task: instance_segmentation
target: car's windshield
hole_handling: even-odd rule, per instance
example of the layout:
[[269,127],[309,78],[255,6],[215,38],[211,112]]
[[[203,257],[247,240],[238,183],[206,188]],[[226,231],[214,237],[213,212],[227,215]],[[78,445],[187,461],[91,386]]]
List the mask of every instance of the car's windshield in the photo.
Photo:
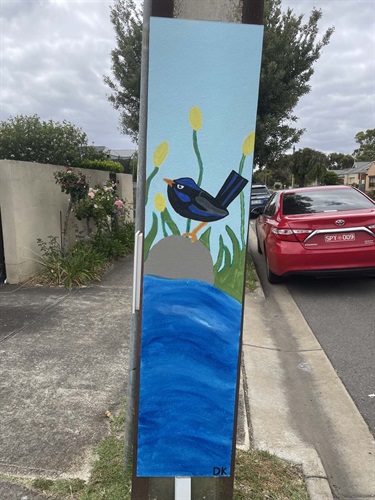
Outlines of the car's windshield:
[[375,208],[374,204],[359,192],[353,189],[323,189],[321,190],[309,191],[298,193],[288,193],[284,195],[282,212],[284,215],[301,214],[329,212],[351,210],[355,210],[371,208]]
[[262,186],[260,187],[253,187],[251,190],[251,195],[265,194],[268,195],[269,193],[267,187]]

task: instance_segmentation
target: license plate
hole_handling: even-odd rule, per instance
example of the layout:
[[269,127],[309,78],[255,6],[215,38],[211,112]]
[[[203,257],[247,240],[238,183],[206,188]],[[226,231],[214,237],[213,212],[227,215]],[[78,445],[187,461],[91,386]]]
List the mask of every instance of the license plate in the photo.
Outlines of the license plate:
[[326,243],[345,242],[350,242],[355,241],[355,233],[339,233],[337,234],[329,234],[325,235],[325,241]]

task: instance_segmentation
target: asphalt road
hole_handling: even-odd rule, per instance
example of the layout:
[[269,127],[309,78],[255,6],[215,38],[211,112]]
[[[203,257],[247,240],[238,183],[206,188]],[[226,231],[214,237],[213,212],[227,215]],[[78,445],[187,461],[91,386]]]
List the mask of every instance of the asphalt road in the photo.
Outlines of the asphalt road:
[[[375,435],[375,278],[329,278],[319,279],[299,276],[287,279],[284,283],[315,335],[369,427],[373,435]],[[280,285],[269,285],[265,274],[264,257],[254,253],[253,257],[266,295],[272,295],[273,288]]]

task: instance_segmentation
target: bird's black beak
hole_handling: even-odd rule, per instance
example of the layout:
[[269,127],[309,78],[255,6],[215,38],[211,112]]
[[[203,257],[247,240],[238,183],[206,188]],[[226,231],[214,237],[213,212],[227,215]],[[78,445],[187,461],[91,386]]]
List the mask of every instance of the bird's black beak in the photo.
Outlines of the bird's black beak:
[[164,178],[162,179],[171,187],[175,184],[173,180],[172,179]]

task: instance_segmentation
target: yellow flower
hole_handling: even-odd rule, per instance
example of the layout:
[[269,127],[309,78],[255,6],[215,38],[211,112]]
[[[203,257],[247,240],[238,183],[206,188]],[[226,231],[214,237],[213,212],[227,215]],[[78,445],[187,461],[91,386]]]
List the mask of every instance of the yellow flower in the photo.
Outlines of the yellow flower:
[[166,206],[166,201],[164,195],[161,193],[157,193],[155,196],[154,200],[154,204],[156,208],[159,212],[163,212],[165,210]]
[[164,142],[160,143],[155,149],[153,156],[153,163],[155,167],[159,168],[161,165],[165,160],[168,154],[169,147],[168,143],[164,141]]
[[252,132],[247,136],[243,142],[242,147],[242,152],[244,156],[247,156],[254,151],[255,137],[255,132]]
[[189,118],[191,126],[193,130],[198,131],[202,126],[202,114],[200,108],[193,106],[190,110]]

